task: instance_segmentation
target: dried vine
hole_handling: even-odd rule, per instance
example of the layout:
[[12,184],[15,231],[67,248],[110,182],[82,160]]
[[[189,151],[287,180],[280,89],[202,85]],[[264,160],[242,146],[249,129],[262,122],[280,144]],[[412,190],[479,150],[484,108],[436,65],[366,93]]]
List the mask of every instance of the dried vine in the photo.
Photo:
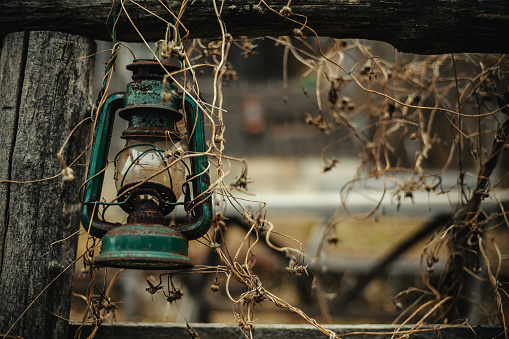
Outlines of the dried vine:
[[[252,211],[245,206],[245,198],[238,198],[236,192],[249,193],[247,164],[244,160],[224,155],[226,147],[222,86],[223,81],[238,77],[226,58],[233,47],[240,47],[246,57],[254,53],[254,43],[246,37],[233,38],[221,19],[222,3],[214,1],[217,23],[223,33],[219,39],[186,41],[186,28],[179,21],[185,13],[187,1],[176,14],[165,0],[159,2],[167,11],[168,17],[153,17],[165,22],[168,28],[155,50],[146,44],[156,60],[175,58],[184,66],[179,74],[167,74],[185,95],[195,98],[210,127],[210,140],[206,153],[210,160],[209,172],[215,171],[217,178],[209,188],[218,198],[212,230],[199,241],[212,250],[223,263],[218,266],[197,266],[186,273],[216,275],[212,290],[219,290],[220,275],[224,275],[226,295],[236,307],[233,316],[247,338],[253,338],[255,306],[266,300],[297,314],[330,338],[341,337],[322,326],[302,311],[270,292],[254,272],[256,246],[262,241],[272,249],[285,255],[288,260],[287,273],[307,276],[309,264],[315,256],[319,258],[336,226],[347,219],[365,220],[379,215],[388,194],[397,205],[417,192],[444,194],[449,189],[442,186],[442,177],[447,171],[458,170],[460,198],[451,223],[435,234],[423,251],[423,287],[406,290],[396,297],[396,305],[403,306],[398,298],[413,292],[420,294],[397,321],[404,324],[413,321],[419,325],[426,322],[456,324],[459,319],[458,301],[464,299],[462,292],[465,273],[490,284],[493,295],[492,308],[486,312],[491,321],[494,313],[505,327],[503,300],[507,295],[499,278],[502,255],[492,256],[493,248],[498,249],[486,239],[487,227],[495,216],[502,217],[504,224],[508,225],[502,201],[497,214],[484,213],[482,202],[489,194],[496,199],[495,186],[490,179],[503,150],[507,147],[508,123],[505,116],[509,111],[506,81],[509,63],[505,55],[459,55],[411,56],[394,53],[390,60],[377,56],[366,42],[304,37],[302,31],[315,33],[307,24],[305,13],[293,13],[290,0],[284,8],[274,8],[269,1],[261,0],[254,10],[274,12],[299,26],[292,37],[269,37],[285,50],[285,65],[291,57],[304,67],[302,78],[313,74],[316,79],[316,112],[308,115],[306,123],[324,133],[340,128],[347,129],[349,133],[321,151],[325,172],[332,172],[342,164],[334,154],[340,147],[356,147],[362,155],[358,173],[341,191],[342,200],[335,217],[325,226],[319,253],[304,253],[304,246],[299,240],[288,237],[295,242],[295,247],[279,247],[272,241],[275,225],[265,219],[266,205],[260,201],[260,210]],[[94,257],[99,242],[89,237],[84,254],[84,274],[91,276],[86,295],[78,295],[87,305],[81,322],[94,324],[92,339],[102,322],[114,319],[117,306],[111,298],[111,289],[120,273],[115,274],[108,287],[96,286]],[[125,15],[136,29],[136,22],[130,18],[123,0],[114,4],[111,23],[114,46],[105,73],[102,90],[91,118],[95,118],[106,98],[116,57],[123,45],[117,42],[115,26],[119,16]],[[350,213],[347,197],[361,185],[378,179],[383,182],[383,189],[370,211],[362,214]],[[237,252],[230,252],[225,241],[225,222],[224,211],[227,205],[233,206],[250,226]],[[176,302],[184,296],[171,280],[171,276],[182,272],[169,272],[159,276],[159,284],[148,281],[147,293],[155,294],[162,289],[169,303]],[[203,101],[195,72],[201,69],[212,69],[214,96],[210,102]],[[444,246],[448,247],[445,268],[437,284],[429,278]],[[477,168],[477,185],[469,192],[462,178],[470,171]],[[242,163],[242,170],[233,182],[225,183],[233,162]],[[229,289],[232,278],[241,283],[246,290],[236,297]],[[318,274],[316,286],[324,317],[328,315]],[[71,168],[63,162],[63,180],[73,180]],[[491,152],[485,156],[484,141],[494,138]],[[200,337],[188,324],[191,337]],[[478,275],[483,267],[487,270],[487,277]],[[182,159],[191,158],[194,154],[183,154]],[[161,278],[168,275],[166,286]],[[398,331],[394,334],[406,334],[410,332]],[[81,338],[81,329],[74,337]]]

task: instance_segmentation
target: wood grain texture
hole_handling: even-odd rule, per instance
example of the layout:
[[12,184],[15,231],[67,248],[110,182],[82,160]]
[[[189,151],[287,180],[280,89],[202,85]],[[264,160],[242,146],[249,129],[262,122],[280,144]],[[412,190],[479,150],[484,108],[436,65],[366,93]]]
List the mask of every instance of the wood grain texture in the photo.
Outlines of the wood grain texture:
[[[262,12],[257,10],[258,0],[226,0],[215,2],[221,11],[220,18],[225,23],[227,31],[234,36],[292,35],[295,29],[301,29],[304,35],[314,35],[310,30],[302,26],[303,21],[319,35],[341,38],[363,38],[388,42],[401,51],[428,54],[459,52],[482,52],[509,53],[509,40],[506,35],[509,30],[509,2],[505,0],[444,0],[440,1],[426,0],[300,0],[291,3],[292,14],[290,20],[277,13],[289,2],[285,0],[267,0],[266,2],[274,11],[261,4]],[[0,4],[0,35],[10,32],[30,30],[53,30],[77,34],[100,40],[111,40],[107,26],[111,26],[112,0],[89,0],[85,1],[63,0],[3,0]],[[212,38],[220,35],[220,28],[213,4],[210,0],[175,1],[167,0],[175,14],[182,10],[182,23],[189,31],[189,37]],[[148,41],[156,41],[163,38],[166,30],[166,23],[162,20],[171,21],[172,17],[159,1],[149,0],[125,1],[125,8],[136,26]],[[139,34],[134,30],[126,15],[122,14],[117,26],[119,41],[141,41]],[[160,19],[139,7],[144,7],[160,17]],[[181,4],[186,3],[185,9]]]
[[[1,179],[10,179],[18,181],[29,181],[53,176],[62,170],[56,155],[68,135],[75,125],[90,114],[93,58],[80,58],[94,52],[95,44],[90,39],[56,32],[9,33],[4,40],[0,65],[0,119],[9,123],[3,126],[0,135],[1,158],[0,165]],[[79,216],[80,204],[78,190],[84,176],[84,166],[73,165],[77,177],[76,181],[63,183],[60,177],[47,181],[24,184],[0,184],[0,198],[3,214],[0,214],[1,257],[0,278],[0,333],[5,334],[34,298],[76,258],[77,235],[71,236],[79,230]],[[67,332],[68,322],[60,319],[50,312],[67,319],[69,313],[73,271],[72,267],[46,290],[10,333],[25,338],[63,338]],[[63,156],[69,164],[86,148],[90,128],[89,124],[79,128],[65,149]]]
[[[104,323],[99,329],[93,339],[107,339],[111,338],[134,339],[142,338],[157,339],[169,338],[176,339],[191,339],[185,324],[153,323],[126,323],[108,324]],[[430,339],[438,338],[461,339],[468,338],[489,339],[503,337],[503,329],[499,326],[479,326],[474,328],[467,326],[452,328],[441,328],[431,325],[422,325],[421,331],[409,336],[410,339]],[[271,325],[258,325],[254,324],[253,338],[288,339],[323,339],[328,337],[310,325],[291,325],[287,324]],[[349,333],[358,333],[354,335],[344,336],[345,338],[366,339],[374,339],[391,338],[391,334],[397,327],[393,325],[326,325],[325,327],[341,335]],[[202,339],[241,339],[246,338],[238,326],[229,324],[191,324]],[[72,339],[74,335],[74,330],[78,329],[78,324],[71,324],[67,338]],[[88,323],[84,328],[83,335],[91,332],[92,326]],[[407,326],[403,328],[409,330],[412,326]],[[370,332],[370,334],[360,334],[360,332]],[[376,334],[385,332],[387,334]]]
[[[26,49],[28,46],[28,33],[21,32],[11,34],[4,44],[5,48],[0,55],[0,87],[2,95],[0,95],[0,121],[2,121],[2,131],[0,134],[0,160],[0,180],[11,180],[11,170],[12,148],[15,139],[17,128],[17,121],[19,114],[19,105],[21,89],[24,77],[24,67],[26,63]],[[9,201],[10,183],[0,184],[0,218],[0,268],[2,267],[3,255],[3,248],[6,230],[7,216]]]

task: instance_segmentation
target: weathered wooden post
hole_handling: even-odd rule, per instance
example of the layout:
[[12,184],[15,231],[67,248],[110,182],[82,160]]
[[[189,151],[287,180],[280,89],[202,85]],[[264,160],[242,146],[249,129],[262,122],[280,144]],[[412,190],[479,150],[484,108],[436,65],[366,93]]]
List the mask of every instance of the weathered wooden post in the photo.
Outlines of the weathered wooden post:
[[[79,187],[83,180],[86,157],[82,158],[72,165],[77,179],[71,182],[63,182],[61,176],[50,180],[27,183],[0,183],[0,337],[10,331],[9,335],[30,338],[65,338],[69,322],[58,317],[69,318],[73,271],[72,266],[47,288],[49,283],[63,271],[76,257],[80,210]],[[0,180],[29,181],[56,176],[62,169],[56,155],[74,126],[90,115],[93,59],[84,57],[95,52],[95,43],[87,38],[56,32],[20,32],[6,35],[3,42],[0,63]],[[68,165],[75,160],[86,147],[91,123],[85,123],[73,134],[62,154]],[[12,326],[32,302],[31,306],[11,330]],[[35,303],[34,298],[45,289]]]
[[[264,36],[295,35],[294,28],[306,35],[314,36],[314,32],[320,36],[370,39],[388,42],[400,51],[425,54],[473,52],[508,53],[509,43],[506,33],[509,29],[509,3],[504,0],[476,0],[460,1],[454,0],[430,1],[376,1],[307,0],[291,2],[292,20],[277,13],[289,4],[289,0],[272,0],[263,2],[271,6],[271,10],[256,0],[224,0],[220,7],[220,18],[225,24],[228,32],[236,37],[243,35],[254,36]],[[68,0],[36,1],[32,0],[1,0],[0,5],[0,34],[25,30],[55,30],[110,41],[111,37],[106,27],[107,22],[111,24],[112,4],[120,1],[104,0],[77,1]],[[124,6],[131,19],[121,15],[116,25],[119,41],[141,41],[139,34],[133,27],[132,20],[147,41],[156,41],[163,38],[167,27],[165,21],[173,18],[159,1],[147,0],[138,0],[134,2],[125,1]],[[183,16],[179,18],[189,34],[188,38],[217,38],[221,32],[213,2],[204,0],[199,1],[173,0],[168,2],[176,15],[182,10]]]

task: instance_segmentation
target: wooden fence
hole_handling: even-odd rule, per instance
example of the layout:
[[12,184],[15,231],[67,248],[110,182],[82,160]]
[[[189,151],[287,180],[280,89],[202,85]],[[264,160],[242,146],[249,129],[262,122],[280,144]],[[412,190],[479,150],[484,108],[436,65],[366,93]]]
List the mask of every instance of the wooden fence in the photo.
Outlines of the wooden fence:
[[[91,114],[91,83],[93,59],[85,57],[95,52],[94,41],[75,34],[101,39],[110,38],[106,26],[112,4],[111,0],[76,1],[66,0],[44,1],[20,0],[5,0],[0,3],[0,34],[1,38],[0,75],[0,118],[2,128],[0,135],[0,260],[0,333],[29,338],[64,338],[68,332],[68,323],[64,320],[68,315],[71,295],[72,265],[76,255],[77,235],[79,228],[79,186],[83,179],[83,158],[73,166],[78,179],[72,183],[63,183],[58,175],[62,168],[55,156],[73,127]],[[477,51],[508,52],[509,44],[506,34],[509,29],[509,6],[507,1],[421,1],[417,2],[355,1],[334,1],[316,0],[312,6],[295,2],[293,12],[307,12],[309,27],[316,27],[320,34],[329,36],[374,38],[390,42],[402,49],[424,53]],[[255,9],[257,1],[246,1],[246,6],[238,6],[238,1],[226,1],[221,15],[230,33],[236,35],[290,34],[303,26],[277,14],[288,1],[271,1],[277,11]],[[96,337],[142,338],[189,337],[184,327],[175,325],[105,325]],[[183,20],[194,36],[218,34],[217,16],[210,1],[186,1],[187,6]],[[309,327],[277,326],[260,326],[255,327],[255,337],[313,338],[317,332]],[[166,26],[149,14],[138,9],[135,3],[126,2],[134,19],[147,37],[156,40],[163,37]],[[476,335],[469,327],[419,333],[418,335],[469,337],[493,338],[501,334],[500,328],[484,328]],[[63,155],[66,160],[76,159],[87,144],[90,125],[83,124],[66,145]],[[195,325],[202,338],[243,338],[237,327],[218,325]],[[118,26],[119,39],[140,40],[126,16],[122,16]],[[170,1],[176,14],[182,7],[183,1]],[[159,2],[144,0],[136,3],[151,7]],[[343,334],[355,328],[334,327]],[[162,7],[155,10],[158,15],[169,16]],[[68,333],[74,333],[77,325],[72,325]],[[303,33],[312,35],[313,31],[306,28]],[[363,326],[360,331],[376,328]],[[43,178],[51,178],[45,181],[36,181]]]
[[[153,323],[118,323],[114,324],[102,324],[93,339],[111,339],[115,338],[130,339],[183,339],[196,338],[191,336],[185,324]],[[455,327],[437,326],[422,326],[407,337],[405,336],[413,327],[406,326],[399,330],[395,338],[416,339],[434,339],[438,338],[459,339],[473,338],[478,339],[485,339],[504,338],[503,328],[496,326],[481,326],[473,328],[466,326]],[[282,324],[280,325],[255,325],[253,331],[253,338],[288,339],[319,339],[328,337],[310,325],[296,325]],[[333,331],[342,338],[357,339],[382,339],[391,338],[397,326],[389,325],[327,325],[326,328]],[[245,335],[238,326],[225,324],[192,324],[192,328],[198,333],[200,339],[242,339],[249,338],[249,334]],[[67,338],[72,339],[80,324],[71,324]],[[91,334],[92,326],[87,324],[83,329],[83,334]]]

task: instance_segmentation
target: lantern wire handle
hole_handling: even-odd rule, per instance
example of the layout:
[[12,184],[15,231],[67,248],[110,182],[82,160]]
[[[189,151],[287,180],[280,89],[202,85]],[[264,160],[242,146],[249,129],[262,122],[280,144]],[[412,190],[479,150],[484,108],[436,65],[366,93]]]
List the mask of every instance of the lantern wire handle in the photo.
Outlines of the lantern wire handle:
[[112,121],[117,110],[123,107],[124,97],[124,93],[116,93],[109,96],[102,107],[97,119],[94,133],[94,137],[87,177],[91,178],[85,185],[83,209],[82,212],[82,225],[90,225],[90,234],[99,238],[117,225],[109,223],[94,218],[95,213],[92,206],[99,203],[102,191],[102,187],[104,180],[104,169],[108,164],[107,153],[111,140],[113,126]]
[[190,157],[191,165],[191,173],[198,174],[191,180],[193,188],[193,209],[195,213],[189,222],[183,224],[175,225],[175,229],[181,233],[188,239],[197,239],[205,234],[208,230],[212,221],[212,213],[211,192],[209,191],[210,179],[206,174],[208,167],[208,161],[206,153],[206,143],[204,129],[204,114],[194,98],[185,95],[184,102],[187,122],[186,124],[189,141],[189,149],[194,151],[198,155]]

